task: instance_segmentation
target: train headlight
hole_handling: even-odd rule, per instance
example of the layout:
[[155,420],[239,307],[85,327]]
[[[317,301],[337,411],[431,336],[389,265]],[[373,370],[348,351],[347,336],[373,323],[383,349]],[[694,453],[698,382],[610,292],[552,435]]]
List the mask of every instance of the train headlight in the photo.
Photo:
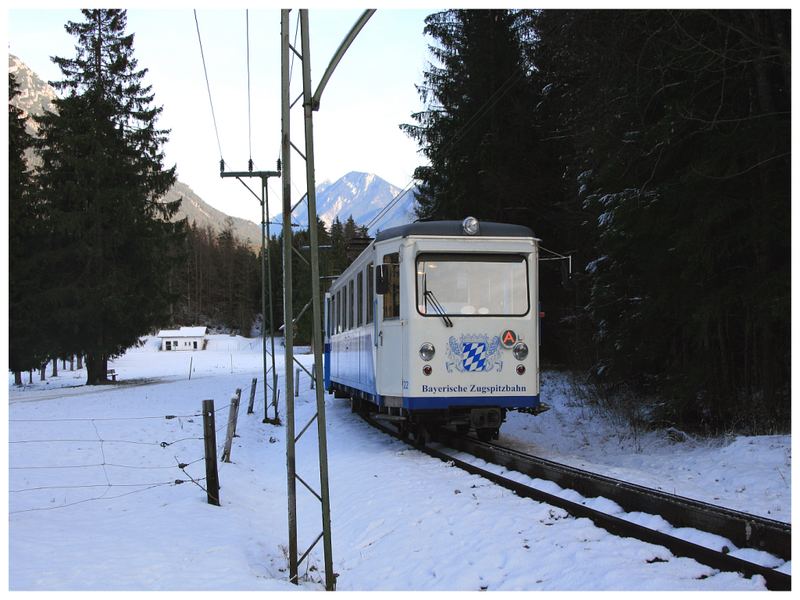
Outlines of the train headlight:
[[528,356],[529,350],[526,344],[521,341],[514,346],[513,350],[513,354],[516,359],[520,361],[524,360]]
[[424,342],[421,346],[419,350],[419,354],[422,359],[426,362],[432,360],[435,354],[435,349],[433,345],[428,342]]
[[470,216],[464,219],[462,223],[464,233],[471,236],[479,234],[480,228],[479,221],[475,218]]

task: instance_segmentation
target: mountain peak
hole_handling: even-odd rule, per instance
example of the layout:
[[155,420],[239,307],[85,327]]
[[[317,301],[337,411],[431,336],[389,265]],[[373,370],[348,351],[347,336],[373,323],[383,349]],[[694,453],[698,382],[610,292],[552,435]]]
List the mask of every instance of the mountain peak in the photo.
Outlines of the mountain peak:
[[[401,193],[401,189],[389,183],[376,174],[359,171],[351,171],[334,182],[326,181],[316,186],[317,212],[320,219],[329,227],[337,217],[342,223],[351,217],[359,225],[369,225],[372,220]],[[414,193],[405,193],[375,226],[382,228],[413,222],[414,209]],[[293,220],[304,225],[308,222],[307,207],[304,202],[293,214]]]

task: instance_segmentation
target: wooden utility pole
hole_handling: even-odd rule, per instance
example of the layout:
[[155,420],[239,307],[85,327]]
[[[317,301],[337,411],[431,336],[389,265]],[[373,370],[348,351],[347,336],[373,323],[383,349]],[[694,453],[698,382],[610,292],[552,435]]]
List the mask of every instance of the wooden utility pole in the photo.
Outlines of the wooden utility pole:
[[204,434],[204,452],[206,472],[206,480],[207,500],[209,504],[220,506],[219,493],[219,482],[217,466],[216,438],[214,402],[211,398],[210,400],[203,400],[202,407]]
[[231,451],[233,438],[235,437],[235,433],[238,417],[238,412],[241,395],[241,389],[237,388],[236,392],[231,399],[226,437],[222,458],[223,462],[231,463]]

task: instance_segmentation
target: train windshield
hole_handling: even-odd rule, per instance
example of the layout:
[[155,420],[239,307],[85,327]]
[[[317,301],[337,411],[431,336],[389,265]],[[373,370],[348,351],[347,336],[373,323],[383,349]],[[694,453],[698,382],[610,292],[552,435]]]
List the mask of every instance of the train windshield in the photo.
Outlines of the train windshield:
[[416,290],[418,313],[429,316],[451,315],[466,316],[523,316],[529,312],[529,291],[527,262],[524,256],[512,254],[457,254],[431,253],[419,255],[416,262],[417,283]]

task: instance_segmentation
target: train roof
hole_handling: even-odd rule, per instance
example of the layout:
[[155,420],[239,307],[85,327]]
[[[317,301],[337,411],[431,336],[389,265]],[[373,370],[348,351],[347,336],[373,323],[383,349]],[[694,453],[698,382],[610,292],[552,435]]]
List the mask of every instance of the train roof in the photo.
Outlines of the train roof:
[[521,225],[481,221],[479,233],[473,236],[467,235],[464,231],[462,221],[436,221],[418,222],[389,228],[378,233],[375,238],[375,242],[396,238],[401,238],[416,235],[470,237],[525,237],[530,238],[535,237],[533,231],[528,227]]

